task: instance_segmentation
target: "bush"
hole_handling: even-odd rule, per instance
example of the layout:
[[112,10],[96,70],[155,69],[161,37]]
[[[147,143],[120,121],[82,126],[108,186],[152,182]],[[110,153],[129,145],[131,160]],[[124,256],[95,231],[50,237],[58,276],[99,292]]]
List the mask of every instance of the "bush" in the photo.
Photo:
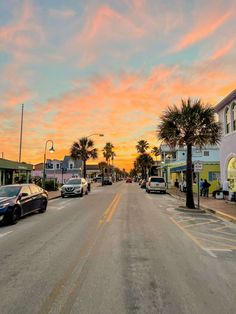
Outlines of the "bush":
[[[58,190],[58,184],[56,181],[54,184],[54,180],[46,180],[45,183],[45,190],[50,191]],[[54,187],[55,185],[55,189]]]

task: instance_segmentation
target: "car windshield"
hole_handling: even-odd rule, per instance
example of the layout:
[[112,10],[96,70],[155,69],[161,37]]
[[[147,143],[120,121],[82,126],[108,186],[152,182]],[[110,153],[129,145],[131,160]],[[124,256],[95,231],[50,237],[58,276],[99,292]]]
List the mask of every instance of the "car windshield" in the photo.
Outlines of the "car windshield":
[[14,186],[4,186],[0,187],[0,197],[13,197],[17,196],[20,190],[20,187]]
[[81,184],[81,179],[70,179],[67,183],[67,185],[77,185]]
[[151,178],[151,182],[164,183],[165,182],[163,178]]

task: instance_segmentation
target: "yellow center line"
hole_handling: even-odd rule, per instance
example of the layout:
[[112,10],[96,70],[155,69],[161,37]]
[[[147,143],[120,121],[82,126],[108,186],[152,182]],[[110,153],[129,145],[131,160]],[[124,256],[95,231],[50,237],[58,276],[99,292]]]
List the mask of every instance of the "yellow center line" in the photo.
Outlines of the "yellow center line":
[[109,213],[109,212],[112,208],[118,198],[120,194],[121,193],[117,193],[112,201],[108,207],[103,214],[100,220],[99,221],[99,225],[102,224],[106,217]]
[[106,222],[109,222],[111,220],[114,213],[117,207],[121,197],[121,196],[120,194],[113,206],[112,210],[110,212],[108,217],[107,218]]

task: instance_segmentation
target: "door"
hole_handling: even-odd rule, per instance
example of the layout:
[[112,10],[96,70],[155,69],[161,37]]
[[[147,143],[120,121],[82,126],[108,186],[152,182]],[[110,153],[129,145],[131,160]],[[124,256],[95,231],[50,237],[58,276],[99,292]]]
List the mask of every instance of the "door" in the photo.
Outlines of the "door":
[[41,208],[42,197],[41,194],[40,189],[37,185],[31,184],[30,187],[30,189],[32,193],[32,209],[31,209],[32,211],[37,210]]
[[33,203],[31,191],[29,188],[29,186],[23,186],[20,193],[22,194],[23,193],[27,194],[27,196],[22,196],[20,200],[20,202],[22,209],[22,213],[23,215],[28,213],[32,211],[32,207]]

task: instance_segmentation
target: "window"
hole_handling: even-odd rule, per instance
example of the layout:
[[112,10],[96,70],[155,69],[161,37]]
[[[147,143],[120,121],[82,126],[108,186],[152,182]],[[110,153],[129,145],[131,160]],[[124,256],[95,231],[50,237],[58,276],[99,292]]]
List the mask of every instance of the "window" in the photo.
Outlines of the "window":
[[73,169],[73,164],[71,163],[69,167],[71,168],[69,169]]
[[236,129],[236,103],[234,103],[232,109],[232,119],[233,123],[232,128],[233,126],[233,131],[235,131]]
[[225,113],[225,132],[227,135],[230,131],[230,111],[228,107],[227,106]]
[[209,151],[204,151],[204,156],[209,156]]
[[164,181],[165,183],[164,178],[151,178],[151,180],[149,181],[159,183],[164,183]]
[[211,172],[211,170],[208,174],[208,181],[217,181],[215,180],[219,181],[220,177],[220,172]]
[[37,186],[33,184],[31,185],[30,186],[30,187],[32,194],[40,193],[40,188]]
[[60,164],[56,164],[56,169],[60,169]]
[[27,193],[29,196],[31,193],[31,192],[29,188],[29,186],[23,186],[21,190],[21,193]]

